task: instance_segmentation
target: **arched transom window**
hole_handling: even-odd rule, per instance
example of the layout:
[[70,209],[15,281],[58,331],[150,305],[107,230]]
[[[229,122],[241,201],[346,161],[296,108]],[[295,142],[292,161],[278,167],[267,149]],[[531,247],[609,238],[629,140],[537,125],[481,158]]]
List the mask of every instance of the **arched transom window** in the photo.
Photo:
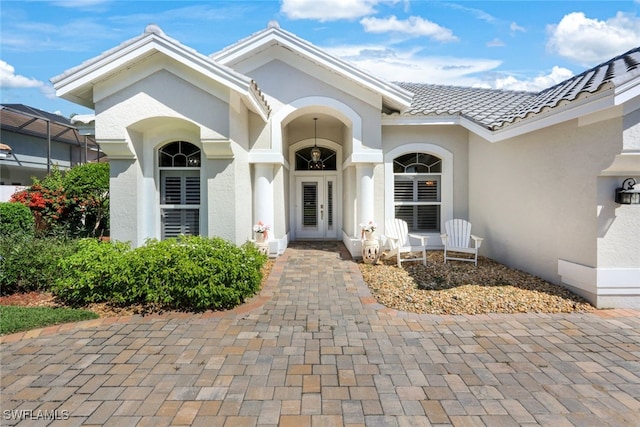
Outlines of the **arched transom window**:
[[394,203],[395,217],[407,222],[409,230],[415,232],[440,232],[442,167],[442,159],[433,155],[425,153],[408,153],[395,158],[393,162],[394,184]]
[[162,228],[162,238],[176,237],[181,234],[200,235],[200,173],[201,151],[197,146],[185,141],[177,141],[167,144],[158,150],[158,162],[160,174],[160,205]]

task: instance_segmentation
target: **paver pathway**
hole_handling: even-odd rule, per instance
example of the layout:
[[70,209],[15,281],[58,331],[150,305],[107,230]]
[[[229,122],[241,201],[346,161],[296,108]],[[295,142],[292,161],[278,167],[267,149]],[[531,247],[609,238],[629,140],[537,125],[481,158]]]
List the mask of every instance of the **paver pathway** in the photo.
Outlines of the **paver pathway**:
[[640,426],[640,312],[629,310],[602,311],[596,314],[444,316],[415,315],[393,311],[376,304],[344,247],[338,243],[294,244],[276,261],[269,282],[259,296],[234,311],[196,315],[173,315],[104,319],[1,337],[1,425],[58,425],[161,426],[176,425],[229,426],[427,426],[431,425],[516,426],[536,425],[563,426]]

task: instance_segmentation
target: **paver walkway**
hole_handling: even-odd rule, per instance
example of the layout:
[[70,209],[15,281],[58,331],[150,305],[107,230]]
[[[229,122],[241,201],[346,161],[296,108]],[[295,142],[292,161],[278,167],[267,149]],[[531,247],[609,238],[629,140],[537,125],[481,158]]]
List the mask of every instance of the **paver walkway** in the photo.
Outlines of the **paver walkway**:
[[640,426],[640,312],[628,310],[603,311],[597,314],[445,316],[413,315],[389,310],[376,304],[342,244],[293,244],[275,264],[268,284],[258,297],[233,311],[200,315],[137,316],[78,323],[3,337],[1,348],[1,425],[54,425],[165,426],[172,425],[233,426],[335,426],[341,425],[380,426],[465,425],[510,426],[538,425],[561,426]]

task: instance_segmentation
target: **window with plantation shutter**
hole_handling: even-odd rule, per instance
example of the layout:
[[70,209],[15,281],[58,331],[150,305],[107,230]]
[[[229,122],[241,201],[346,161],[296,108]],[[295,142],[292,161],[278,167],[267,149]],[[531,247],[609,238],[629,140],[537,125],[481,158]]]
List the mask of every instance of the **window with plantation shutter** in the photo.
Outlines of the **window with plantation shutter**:
[[179,236],[180,234],[195,235],[200,235],[200,202],[201,198],[200,157],[200,150],[192,144],[183,141],[179,141],[168,144],[159,150],[160,180],[160,205],[162,229],[162,239]]
[[440,232],[442,164],[441,158],[425,153],[409,153],[396,158],[393,163],[394,177],[394,197],[395,217],[406,221],[410,231],[417,232]]

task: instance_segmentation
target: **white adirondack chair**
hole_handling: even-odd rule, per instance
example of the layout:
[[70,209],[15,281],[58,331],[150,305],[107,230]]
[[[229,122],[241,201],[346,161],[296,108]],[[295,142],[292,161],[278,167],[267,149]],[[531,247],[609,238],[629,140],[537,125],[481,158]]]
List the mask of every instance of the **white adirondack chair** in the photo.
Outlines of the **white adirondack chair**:
[[[465,220],[459,219],[454,219],[446,221],[445,226],[446,233],[441,234],[442,242],[444,246],[444,261],[446,265],[447,260],[456,260],[472,262],[477,266],[477,260],[478,250],[482,243],[483,239],[471,234],[471,223]],[[448,252],[473,254],[474,258],[463,258],[450,256]],[[470,246],[471,240],[474,242],[473,247]]]
[[[422,261],[423,265],[427,265],[426,252],[426,248],[428,237],[408,233],[408,227],[406,221],[399,219],[394,219],[385,221],[385,235],[391,249],[387,255],[389,257],[396,255],[398,267],[401,267],[401,262],[412,261]],[[402,258],[401,254],[409,253],[420,252],[421,257],[409,258]],[[410,243],[412,238],[420,241],[420,245]]]

